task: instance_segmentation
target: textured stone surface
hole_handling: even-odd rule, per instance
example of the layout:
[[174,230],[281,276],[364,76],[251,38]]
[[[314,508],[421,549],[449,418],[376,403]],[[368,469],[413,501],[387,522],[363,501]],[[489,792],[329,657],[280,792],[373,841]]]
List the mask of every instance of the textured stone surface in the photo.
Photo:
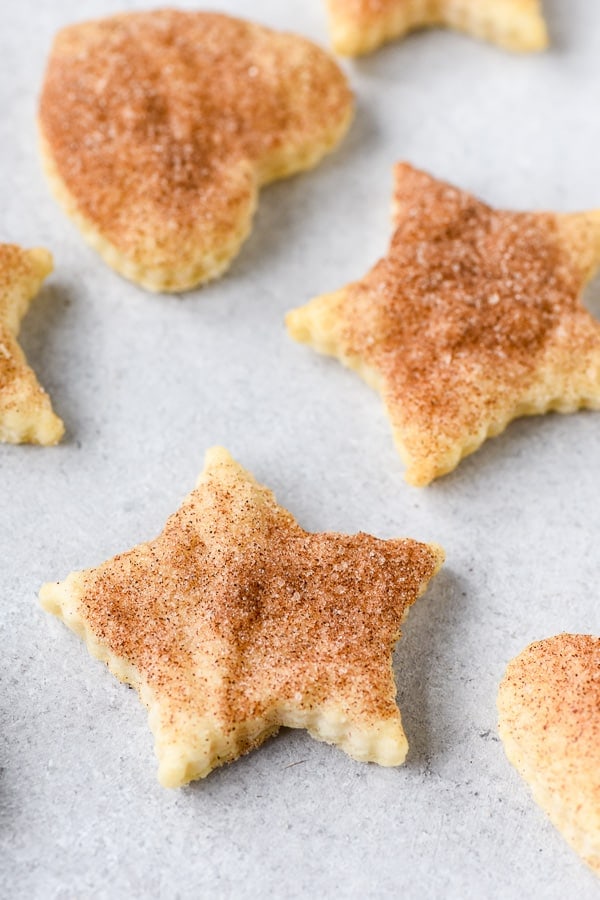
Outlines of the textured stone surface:
[[[5,76],[0,81],[1,239],[50,248],[57,268],[23,324],[21,343],[67,427],[66,442],[56,449],[0,447],[0,897],[65,898],[318,896],[440,898],[595,897],[599,885],[547,821],[506,759],[496,736],[496,689],[508,661],[533,640],[563,631],[600,633],[598,597],[598,414],[517,421],[447,478],[420,492],[406,486],[378,397],[351,373],[295,344],[284,334],[285,311],[364,272],[387,245],[391,165],[402,157],[501,206],[566,210],[600,206],[600,124],[593,105],[600,89],[600,9],[584,0],[545,3],[555,48],[543,57],[518,58],[450,33],[419,34],[350,67],[358,98],[358,118],[344,146],[316,171],[265,190],[252,237],[224,279],[185,298],[151,297],[112,274],[85,245],[47,192],[36,155],[35,106],[47,49],[55,29],[76,19],[119,11],[118,0],[61,0],[53,5],[26,1],[0,5],[0,50]],[[40,583],[92,565],[155,534],[197,478],[206,447],[223,443],[309,529],[360,530],[442,543],[448,563],[408,618],[397,658],[399,701],[410,746],[407,766],[393,771],[360,764],[300,733],[285,732],[258,751],[179,793],[159,788],[145,713],[132,692],[119,685],[72,634],[37,608]],[[327,40],[322,4],[261,0],[252,10],[264,23]],[[212,0],[211,7],[245,14],[244,0]],[[588,291],[590,308],[600,315],[600,285]]]

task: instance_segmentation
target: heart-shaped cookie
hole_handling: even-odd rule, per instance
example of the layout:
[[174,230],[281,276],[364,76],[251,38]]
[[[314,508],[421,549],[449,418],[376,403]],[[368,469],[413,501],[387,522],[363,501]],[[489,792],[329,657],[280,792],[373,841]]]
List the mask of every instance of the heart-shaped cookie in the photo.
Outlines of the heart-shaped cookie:
[[569,843],[596,872],[600,875],[600,638],[587,635],[562,634],[555,637],[532,644],[510,663],[498,692],[499,731],[508,757],[531,787],[534,797]]
[[39,113],[43,160],[54,193],[90,243],[116,271],[151,290],[182,291],[223,273],[249,232],[260,185],[313,166],[343,138],[352,116],[352,97],[345,77],[331,57],[307,40],[219,14],[162,10],[125,14],[64,28],[54,41],[42,91]]

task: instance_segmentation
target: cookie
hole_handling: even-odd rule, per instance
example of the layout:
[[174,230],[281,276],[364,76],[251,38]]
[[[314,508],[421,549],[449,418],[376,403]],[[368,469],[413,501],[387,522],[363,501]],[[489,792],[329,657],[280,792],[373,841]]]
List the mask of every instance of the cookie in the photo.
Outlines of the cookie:
[[305,532],[275,498],[220,447],[208,452],[205,467],[196,487],[155,540],[140,545],[94,569],[73,573],[62,583],[44,585],[40,595],[43,608],[59,616],[86,641],[91,653],[105,662],[117,677],[135,687],[149,710],[149,723],[155,737],[161,784],[172,788],[207,775],[211,770],[255,748],[282,726],[307,729],[316,739],[335,744],[355,758],[391,767],[403,763],[408,748],[395,698],[392,652],[409,606],[420,596],[444,560],[439,547],[410,540],[379,540],[368,535],[312,534]]
[[291,336],[337,358],[360,374],[382,393],[401,457],[407,464],[406,481],[419,487],[446,473],[516,417],[553,411],[572,412],[583,407],[600,409],[600,326],[581,304],[581,292],[600,264],[600,212],[565,214],[496,211],[471,195],[402,163],[395,168],[395,232],[387,255],[361,280],[334,293],[319,297],[286,317]]
[[588,635],[562,634],[532,644],[509,664],[498,694],[499,731],[508,758],[529,785],[535,799],[575,851],[600,875],[600,638]]
[[166,9],[149,12],[124,14],[65,28],[56,36],[47,68],[39,109],[42,156],[49,183],[61,205],[104,260],[121,274],[152,291],[183,291],[223,274],[249,233],[260,186],[314,166],[343,138],[352,118],[352,97],[345,76],[329,56],[309,41],[224,15]]
[[548,35],[539,0],[334,0],[327,0],[334,49],[342,55],[355,56],[367,53],[387,42],[405,35],[412,30],[432,26],[446,26],[491,42],[511,51],[526,52],[543,50],[548,45]]
[[34,373],[27,363],[23,352],[17,341],[17,337],[22,319],[45,278],[52,272],[53,264],[51,254],[43,249],[24,250],[16,245],[0,244],[0,441],[12,443],[34,443],[46,445],[56,444],[63,436],[64,428],[62,421],[53,412],[49,397],[39,384]]

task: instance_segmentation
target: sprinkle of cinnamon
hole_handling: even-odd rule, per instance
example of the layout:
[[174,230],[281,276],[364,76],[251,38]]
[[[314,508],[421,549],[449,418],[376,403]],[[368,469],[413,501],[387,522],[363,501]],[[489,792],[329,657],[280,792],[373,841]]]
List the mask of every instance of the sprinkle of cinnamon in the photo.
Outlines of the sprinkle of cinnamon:
[[271,492],[240,474],[223,484],[219,468],[189,496],[158,538],[87,572],[80,600],[80,613],[97,640],[119,658],[129,661],[159,695],[168,694],[178,704],[202,710],[216,674],[220,685],[211,705],[223,727],[262,715],[276,701],[290,701],[305,709],[339,697],[359,719],[378,719],[397,714],[389,656],[399,634],[400,622],[440,563],[438,550],[411,540],[379,540],[368,535],[310,534],[304,531],[287,511],[277,505]]
[[476,449],[488,434],[498,434],[514,416],[556,409],[571,411],[581,406],[600,406],[600,326],[581,305],[582,289],[600,263],[600,214],[525,213],[496,210],[471,195],[404,164],[396,166],[395,215],[396,229],[387,254],[364,278],[335,293],[317,298],[287,317],[291,335],[337,357],[359,371],[382,391],[398,444],[410,467],[406,477],[416,484],[425,484],[455,467],[461,456]]
[[164,263],[185,265],[190,243],[199,242],[197,235],[218,230],[225,242],[239,227],[240,207],[246,204],[257,179],[259,183],[303,167],[303,157],[317,157],[330,148],[319,146],[349,119],[352,103],[346,79],[333,60],[312,42],[220,14],[166,9],[143,13],[129,13],[65,28],[56,36],[41,96],[39,117],[42,134],[56,172],[81,214],[124,256],[157,266]]

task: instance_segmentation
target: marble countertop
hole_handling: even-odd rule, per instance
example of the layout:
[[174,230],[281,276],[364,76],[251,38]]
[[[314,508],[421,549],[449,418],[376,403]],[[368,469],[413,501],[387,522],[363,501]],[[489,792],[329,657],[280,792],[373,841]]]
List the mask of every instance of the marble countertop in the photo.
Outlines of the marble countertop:
[[[403,158],[507,208],[572,210],[600,206],[600,5],[581,0],[545,2],[554,47],[545,55],[520,58],[446,31],[419,34],[355,63],[345,64],[357,95],[357,119],[343,146],[316,170],[264,190],[252,235],[224,279],[182,298],[147,295],[106,268],[50,198],[37,158],[34,111],[47,52],[55,30],[71,21],[152,4],[111,0],[24,1],[0,5],[0,240],[49,247],[57,267],[23,324],[22,345],[67,427],[66,440],[56,449],[0,446],[0,896],[13,898],[274,897],[537,898],[598,897],[600,884],[555,831],[505,757],[496,732],[496,690],[508,661],[533,640],[565,631],[600,633],[598,536],[600,532],[599,414],[522,419],[427,490],[407,487],[379,398],[353,374],[289,340],[282,325],[285,311],[362,275],[384,250],[388,239],[392,164]],[[257,751],[184,790],[160,788],[146,715],[134,692],[120,685],[64,626],[41,611],[36,598],[40,583],[92,565],[157,533],[195,481],[208,446],[223,444],[310,530],[368,531],[382,537],[400,535],[438,542],[447,550],[447,565],[408,619],[395,658],[399,702],[411,750],[405,767],[389,770],[358,763],[301,732],[285,731]],[[252,18],[327,42],[322,0],[256,0]],[[211,0],[211,8],[248,15],[244,0]],[[585,296],[590,309],[600,314],[599,282]]]

